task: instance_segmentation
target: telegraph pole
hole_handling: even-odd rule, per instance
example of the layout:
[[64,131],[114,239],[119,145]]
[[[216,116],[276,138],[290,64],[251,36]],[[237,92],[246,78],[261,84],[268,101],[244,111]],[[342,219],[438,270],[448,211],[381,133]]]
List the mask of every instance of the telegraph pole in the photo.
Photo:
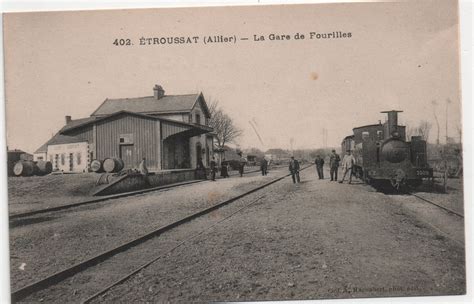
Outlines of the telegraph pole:
[[448,106],[451,102],[450,98],[446,99],[446,122],[445,126],[446,140],[446,144],[448,144]]

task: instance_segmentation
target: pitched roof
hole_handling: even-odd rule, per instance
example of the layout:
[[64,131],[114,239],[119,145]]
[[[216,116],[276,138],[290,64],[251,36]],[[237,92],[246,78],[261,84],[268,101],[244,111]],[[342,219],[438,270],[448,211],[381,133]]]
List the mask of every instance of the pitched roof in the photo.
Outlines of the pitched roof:
[[56,134],[49,142],[48,140],[48,145],[65,144],[83,142],[87,141],[73,136],[69,136],[60,134]]
[[[49,145],[65,143],[74,143],[72,138],[70,137],[72,136],[67,136],[68,138],[63,137],[59,137],[60,134],[70,129],[72,129],[87,123],[96,119],[95,117],[86,117],[88,118],[84,118],[72,120],[67,124],[65,125],[50,139],[36,150],[34,153],[43,153],[47,152],[47,146]],[[81,142],[81,140],[77,141],[74,142]]]
[[[189,123],[181,121],[154,116],[149,115],[145,114],[132,112],[128,111],[119,111],[112,114],[105,116],[91,119],[86,122],[79,124],[74,127],[70,127],[65,130],[61,130],[57,133],[65,134],[63,133],[74,129],[83,127],[98,122],[105,121],[113,117],[121,115],[130,115],[144,118],[148,119],[157,120],[165,122],[168,122],[180,125],[187,126],[199,129],[205,130],[210,133],[213,129],[211,127],[203,125],[198,125],[193,123]],[[71,135],[67,137],[72,137]]]
[[47,152],[47,149],[48,145],[67,144],[72,143],[85,142],[85,140],[77,138],[78,137],[64,135],[60,134],[61,131],[57,133],[49,140],[34,152],[35,153],[42,153]]
[[64,126],[61,128],[59,132],[63,132],[77,127],[81,125],[86,124],[96,119],[95,117],[86,117],[88,118],[84,118],[72,120]]
[[47,142],[46,142],[35,151],[34,150],[35,155],[37,153],[43,153],[47,152],[47,144],[48,146]]
[[108,115],[120,111],[126,111],[138,113],[162,113],[185,112],[191,111],[201,94],[190,94],[186,95],[166,95],[159,99],[157,99],[153,96],[133,98],[111,99],[106,99],[98,109],[91,114],[91,116],[99,116]]

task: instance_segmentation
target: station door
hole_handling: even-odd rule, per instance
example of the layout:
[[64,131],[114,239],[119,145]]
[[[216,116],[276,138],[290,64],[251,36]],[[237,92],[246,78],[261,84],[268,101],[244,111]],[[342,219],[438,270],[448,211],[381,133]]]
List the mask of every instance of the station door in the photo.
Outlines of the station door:
[[133,163],[133,145],[121,145],[120,148],[120,158],[123,160],[124,164],[124,169],[130,169],[135,167],[137,165]]

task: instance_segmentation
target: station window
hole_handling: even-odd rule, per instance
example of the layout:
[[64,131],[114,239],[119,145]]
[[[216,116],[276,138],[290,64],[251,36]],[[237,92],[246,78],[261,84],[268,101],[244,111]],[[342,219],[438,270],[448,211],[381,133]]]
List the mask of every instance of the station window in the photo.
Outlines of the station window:
[[134,140],[133,134],[120,134],[119,139],[119,143],[122,144],[126,145],[127,144],[133,144]]
[[61,154],[61,165],[63,165],[64,167],[65,163],[65,154]]
[[196,114],[195,118],[196,116],[196,124],[201,124],[200,114]]
[[188,118],[188,122],[191,123],[192,123],[192,114],[189,114]]
[[362,139],[365,140],[369,139],[369,135],[370,135],[368,131],[364,131],[363,133],[362,131]]
[[79,151],[76,155],[76,161],[79,166],[81,163],[81,154]]

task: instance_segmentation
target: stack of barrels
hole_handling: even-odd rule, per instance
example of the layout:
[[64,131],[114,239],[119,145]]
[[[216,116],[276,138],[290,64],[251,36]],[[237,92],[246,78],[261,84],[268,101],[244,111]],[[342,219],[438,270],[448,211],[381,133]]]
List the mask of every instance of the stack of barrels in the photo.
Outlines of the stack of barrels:
[[115,173],[121,171],[124,167],[124,163],[122,159],[118,158],[108,158],[102,161],[98,160],[93,160],[91,163],[91,170],[94,172],[99,173],[104,172],[111,173]]
[[27,160],[21,160],[14,164],[13,170],[14,176],[27,176],[40,175],[38,176],[46,175],[51,173],[53,168],[51,162],[47,161],[40,160],[35,162]]

